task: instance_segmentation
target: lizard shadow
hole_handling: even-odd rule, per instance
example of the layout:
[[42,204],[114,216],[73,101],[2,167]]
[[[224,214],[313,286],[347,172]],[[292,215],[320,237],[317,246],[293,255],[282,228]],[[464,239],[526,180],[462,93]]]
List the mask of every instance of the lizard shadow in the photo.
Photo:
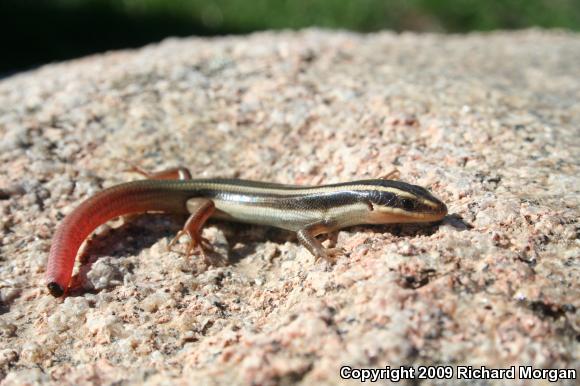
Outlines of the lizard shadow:
[[[98,260],[108,257],[115,259],[120,259],[136,255],[144,249],[149,248],[163,238],[172,239],[180,229],[184,221],[176,221],[175,216],[164,214],[144,214],[137,216],[117,227],[112,228],[103,234],[98,233],[89,238],[79,257],[80,263],[78,273],[73,276],[70,287],[67,292],[67,296],[81,296],[85,293],[98,293],[101,289],[94,289],[89,283],[88,274]],[[210,220],[208,226],[217,226],[225,237],[225,242],[216,251],[208,253],[208,258],[216,265],[232,265],[257,252],[265,240],[277,244],[283,244],[287,242],[298,243],[295,232],[265,226]],[[359,225],[344,229],[354,232],[362,232],[370,235],[389,233],[398,237],[416,237],[433,235],[441,225],[449,225],[461,231],[473,228],[458,215],[452,214],[446,216],[442,221],[431,223],[388,224],[382,225]],[[134,272],[135,267],[132,262],[122,264],[122,269],[125,274]],[[319,236],[322,240],[325,236],[330,239],[331,245],[336,243],[338,231]],[[123,274],[117,270],[117,276],[110,279],[120,285],[123,281]]]
[[440,226],[448,225],[459,231],[465,231],[473,228],[473,226],[465,221],[459,214],[448,214],[440,221],[425,223],[401,223],[378,225],[362,226],[362,229],[371,230],[376,230],[380,233],[389,233],[395,236],[406,237],[431,236],[437,232]]
[[454,213],[446,216],[441,223],[449,225],[459,231],[464,231],[469,230],[474,228],[474,226],[466,221],[458,214]]
[[[295,232],[264,226],[216,222],[224,231],[230,247],[227,259],[229,264],[235,264],[247,256],[257,252],[258,246],[262,244],[265,240],[280,244],[287,242],[298,243]],[[373,225],[360,225],[349,227],[343,229],[353,232],[362,232],[370,235],[388,233],[398,237],[406,237],[413,238],[421,236],[429,236],[435,234],[441,225],[448,225],[460,231],[471,229],[473,226],[464,221],[458,214],[450,214],[440,221],[428,223],[413,223]],[[326,239],[330,240],[330,247],[336,246],[339,230],[316,237],[322,241]],[[232,246],[240,246],[236,248],[232,248]]]
[[429,236],[435,234],[441,225],[450,225],[455,228],[464,230],[472,228],[472,226],[464,222],[459,215],[452,214],[450,215],[446,215],[443,219],[439,221],[419,223],[396,223],[390,224],[360,225],[346,229],[360,230],[369,233],[389,233],[395,236],[408,237]]
[[[98,293],[102,289],[94,289],[90,282],[88,275],[98,261],[102,259],[109,258],[116,260],[122,259],[139,254],[143,250],[151,247],[161,239],[166,237],[172,239],[181,228],[178,221],[174,220],[171,215],[163,214],[141,214],[132,217],[130,221],[126,221],[121,225],[112,227],[106,231],[89,236],[81,250],[78,259],[80,264],[78,271],[72,278],[66,295],[71,297],[80,296],[86,293]],[[127,261],[123,261],[119,270],[115,270],[109,280],[115,283],[123,283],[123,274],[132,274],[135,268],[134,263]]]
[[[91,283],[88,276],[98,261],[109,258],[115,260],[120,260],[137,255],[143,250],[151,247],[164,238],[172,240],[185,223],[187,216],[164,214],[148,214],[132,215],[130,221],[126,221],[117,226],[113,225],[105,231],[93,233],[85,242],[79,253],[79,270],[72,276],[70,285],[66,293],[66,297],[74,297],[89,293],[95,294],[106,288],[112,288],[118,285],[122,284],[124,275],[133,273],[136,267],[133,262],[125,261],[116,264],[115,268],[108,273],[113,275],[106,279],[112,284],[96,290]],[[225,242],[216,239],[216,251],[207,252],[208,260],[215,266],[231,265],[240,261],[245,257],[257,251],[259,245],[265,240],[280,243],[297,239],[292,233],[269,227],[227,222],[215,220],[210,220],[206,226],[217,226],[225,236]],[[171,251],[181,252],[182,248],[177,244]],[[194,259],[202,256],[193,256]]]

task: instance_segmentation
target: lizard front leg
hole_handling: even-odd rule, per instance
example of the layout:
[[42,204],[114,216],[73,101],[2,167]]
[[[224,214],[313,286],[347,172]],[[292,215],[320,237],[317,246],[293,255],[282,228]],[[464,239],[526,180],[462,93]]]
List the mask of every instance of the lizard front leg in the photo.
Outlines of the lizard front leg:
[[322,221],[312,224],[296,232],[298,240],[315,258],[316,262],[321,258],[330,262],[334,262],[337,256],[344,253],[343,248],[325,248],[322,244],[316,237],[317,235],[330,232],[334,230],[333,223],[323,219]]

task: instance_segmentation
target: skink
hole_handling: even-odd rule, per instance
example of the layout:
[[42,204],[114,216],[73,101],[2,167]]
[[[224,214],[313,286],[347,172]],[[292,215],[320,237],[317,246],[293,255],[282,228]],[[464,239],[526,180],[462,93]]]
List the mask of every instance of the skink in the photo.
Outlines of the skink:
[[192,179],[188,170],[182,167],[152,174],[137,170],[150,178],[117,185],[102,191],[84,201],[63,220],[53,238],[46,271],[46,281],[49,292],[56,297],[62,296],[68,288],[78,250],[86,238],[100,225],[118,216],[147,212],[188,213],[189,217],[178,237],[184,234],[189,236],[188,253],[196,247],[202,252],[210,247],[200,234],[205,221],[210,217],[232,221],[277,227],[296,232],[299,242],[316,258],[330,259],[338,250],[324,248],[315,236],[353,225],[419,222],[432,222],[441,220],[447,213],[446,205],[424,188],[395,180],[381,179],[372,179],[314,187],[310,186],[297,186],[232,179]]

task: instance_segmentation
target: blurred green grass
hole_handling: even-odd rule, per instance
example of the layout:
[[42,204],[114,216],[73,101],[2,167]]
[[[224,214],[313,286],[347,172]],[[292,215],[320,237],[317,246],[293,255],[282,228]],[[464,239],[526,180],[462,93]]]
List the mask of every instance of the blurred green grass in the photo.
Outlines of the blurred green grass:
[[388,29],[398,31],[410,30],[414,31],[461,32],[527,28],[532,27],[580,29],[580,0],[574,0],[0,0],[0,39],[8,54],[0,63],[0,73],[5,73],[47,62],[69,58],[110,49],[138,46],[170,36],[239,34],[268,29],[293,29],[315,26],[367,32]]
[[100,6],[130,17],[172,17],[204,27],[208,33],[244,32],[267,29],[300,28],[311,26],[348,29],[359,31],[375,31],[381,29],[456,32],[464,32],[476,30],[509,29],[536,26],[550,28],[556,27],[574,29],[580,29],[580,1],[576,0],[54,0],[46,2],[62,7],[74,7],[78,8]]

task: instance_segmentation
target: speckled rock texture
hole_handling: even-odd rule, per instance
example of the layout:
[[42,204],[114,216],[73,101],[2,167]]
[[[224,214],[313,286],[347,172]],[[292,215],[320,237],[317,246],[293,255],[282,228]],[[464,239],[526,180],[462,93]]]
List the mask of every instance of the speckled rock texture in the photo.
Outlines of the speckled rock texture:
[[[529,364],[537,368],[579,368],[580,325],[579,196],[580,154],[580,35],[563,32],[530,31],[452,36],[383,33],[368,35],[310,30],[213,39],[172,39],[137,50],[113,52],[48,66],[0,80],[0,378],[3,384],[189,384],[217,385],[338,384],[340,366],[363,367],[453,365],[499,368]],[[270,228],[214,222],[204,231],[226,263],[214,267],[166,246],[184,219],[156,213],[110,222],[97,230],[80,255],[71,293],[63,301],[49,296],[42,280],[54,228],[79,202],[105,187],[142,177],[124,171],[131,162],[153,171],[184,164],[198,177],[235,177],[295,184],[318,184],[381,176],[397,168],[401,180],[427,187],[448,204],[450,213],[442,223],[422,225],[359,226],[338,232],[337,245],[347,251],[334,265],[315,261],[290,232]]]

